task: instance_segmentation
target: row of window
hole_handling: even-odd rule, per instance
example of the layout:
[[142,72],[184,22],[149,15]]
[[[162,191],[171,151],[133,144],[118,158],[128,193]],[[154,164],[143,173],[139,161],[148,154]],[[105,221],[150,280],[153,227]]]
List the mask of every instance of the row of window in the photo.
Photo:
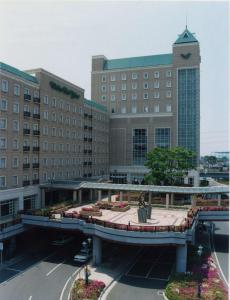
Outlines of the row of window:
[[[160,111],[160,106],[159,104],[155,104],[153,108],[153,112],[155,113],[164,112],[171,113],[172,111],[172,109],[171,104],[167,104],[165,108],[165,111]],[[151,110],[148,105],[144,105],[143,107],[143,111],[141,112],[147,113],[151,112]],[[127,106],[122,106],[120,112],[123,114],[127,113],[128,111],[126,107]],[[137,106],[133,105],[131,107],[131,111],[129,112],[133,113],[137,113]],[[111,113],[116,113],[116,110],[113,106],[111,109]]]
[[[7,118],[0,118],[0,129],[5,130],[3,129],[7,129]],[[19,120],[13,120],[12,123],[12,130],[15,131],[19,131]]]
[[[160,88],[160,83],[159,81],[155,81],[152,86],[149,82],[143,82],[142,87],[144,89],[148,89],[152,87],[157,89]],[[111,85],[110,86],[110,91],[115,92],[113,91],[119,90],[118,86],[113,84]],[[137,82],[133,82],[131,85],[132,90],[134,90],[138,89],[138,85]],[[120,86],[120,90],[125,91],[123,90],[127,90],[127,85],[126,83],[122,83]],[[165,86],[165,87],[169,88],[173,86],[172,85],[171,81],[166,81]],[[106,92],[107,88],[107,86],[105,85],[101,85],[101,90],[102,92]]]
[[[131,78],[134,80],[138,79],[139,76],[142,76],[143,79],[156,78],[160,78],[160,72],[158,71],[156,71],[150,74],[149,72],[137,73],[135,72],[131,73]],[[104,73],[101,78],[102,83],[103,82],[106,82],[109,78],[110,80],[111,81],[115,81],[119,79],[119,75],[117,74],[112,74],[111,73],[110,78],[106,75]],[[121,73],[120,77],[122,81],[123,80],[127,80],[128,76],[126,73]],[[172,74],[171,70],[166,70],[165,72],[165,76],[169,78],[173,75]],[[163,74],[163,71],[162,72]]]
[[[13,88],[14,96],[20,96],[21,92],[21,88],[20,84],[13,83]],[[4,92],[8,92],[9,90],[9,85],[8,80],[3,79],[1,82],[1,90]],[[29,95],[30,95],[31,92],[29,88],[25,87],[23,89],[24,94]],[[34,97],[38,98],[39,96],[39,90],[33,90],[32,93]]]
[[[3,188],[7,186],[6,177],[7,176],[0,176],[0,188]],[[17,175],[13,175],[12,178],[12,186],[17,186],[19,181],[18,180],[19,176]],[[33,180],[37,180],[39,178],[38,173],[33,173],[32,178]],[[23,181],[28,181],[30,180],[30,176],[28,175],[23,175]]]
[[[151,94],[147,93],[149,92],[144,92],[142,96],[144,100],[147,100],[151,98]],[[161,97],[160,92],[154,92],[152,96],[155,99],[159,99]],[[124,93],[120,95],[120,100],[122,101],[126,101],[128,97],[127,98],[127,94],[124,94]],[[167,90],[165,94],[166,98],[171,98],[172,96],[172,92]],[[131,96],[131,100],[137,100],[138,96],[138,94],[137,93],[133,93]],[[116,101],[116,95],[112,94],[114,95],[110,95],[110,101]],[[102,101],[107,101],[108,96],[106,95],[102,95],[101,98]]]
[[[24,107],[23,111],[26,112],[33,112],[34,114],[38,114],[40,113],[40,109],[39,106],[34,105],[32,111],[31,108],[28,104],[25,104]],[[1,99],[0,104],[0,110],[3,111],[7,111],[8,109],[8,100],[4,98],[5,99]],[[19,113],[20,111],[20,107],[19,102],[14,101],[13,103],[12,110],[15,113]]]
[[[0,149],[7,149],[7,138],[5,137],[0,137]],[[14,150],[18,150],[19,148],[19,140],[17,139],[13,139],[12,142],[12,149]],[[38,140],[33,140],[32,144],[34,148],[35,147],[39,147],[39,143]],[[30,146],[30,144],[29,140],[24,140],[23,145],[24,146]]]

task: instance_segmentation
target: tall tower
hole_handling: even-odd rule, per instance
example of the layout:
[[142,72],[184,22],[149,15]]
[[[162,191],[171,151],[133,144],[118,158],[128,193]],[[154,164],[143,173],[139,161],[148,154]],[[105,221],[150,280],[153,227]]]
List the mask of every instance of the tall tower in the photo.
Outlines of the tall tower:
[[173,45],[173,65],[175,70],[177,83],[177,121],[177,142],[178,146],[184,147],[195,152],[197,156],[196,162],[198,163],[200,154],[200,60],[200,53],[199,42],[189,30],[186,28],[178,38]]

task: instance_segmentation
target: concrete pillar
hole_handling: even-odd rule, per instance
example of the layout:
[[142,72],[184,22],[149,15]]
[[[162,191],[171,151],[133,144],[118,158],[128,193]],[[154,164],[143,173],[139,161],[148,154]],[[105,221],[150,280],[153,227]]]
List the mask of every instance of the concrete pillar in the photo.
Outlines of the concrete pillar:
[[151,205],[152,203],[152,192],[149,191],[148,198],[148,204]]
[[217,196],[218,202],[218,206],[221,206],[221,194],[218,194]]
[[93,236],[93,265],[99,266],[101,264],[102,254],[102,242],[100,238],[95,236]]
[[187,258],[187,244],[183,245],[179,245],[177,246],[176,255],[176,272],[180,273],[184,273],[186,272]]
[[174,195],[175,194],[171,193],[171,205],[174,205]]
[[45,206],[45,189],[41,189],[41,208],[44,208]]
[[73,202],[77,202],[77,191],[75,189],[73,192]]
[[191,203],[192,207],[196,207],[196,202],[195,195],[191,195]]
[[23,192],[20,192],[19,197],[19,201],[18,208],[19,210],[23,210],[24,208],[24,197]]
[[130,192],[127,193],[128,197],[128,203],[130,203]]
[[169,194],[167,192],[166,197],[166,209],[169,209]]
[[108,190],[108,201],[111,202],[111,190]]
[[94,190],[90,189],[90,194],[89,198],[90,196],[90,201],[93,202],[93,191]]
[[100,190],[98,190],[98,201],[101,201],[102,197],[102,191]]
[[123,191],[120,191],[120,199],[118,200],[123,201]]
[[78,191],[78,203],[81,204],[82,204],[82,191],[80,188]]

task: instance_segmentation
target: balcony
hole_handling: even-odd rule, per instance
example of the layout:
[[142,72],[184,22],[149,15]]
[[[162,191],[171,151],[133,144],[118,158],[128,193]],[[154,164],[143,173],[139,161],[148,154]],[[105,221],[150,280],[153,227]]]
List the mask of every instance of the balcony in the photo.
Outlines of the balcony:
[[39,163],[33,163],[33,169],[35,169],[39,168]]
[[86,125],[84,125],[84,129],[88,129],[88,126]]
[[28,111],[24,111],[24,117],[30,117],[31,115],[32,114]]
[[33,135],[39,136],[40,134],[40,130],[33,130]]
[[23,163],[23,169],[29,169],[30,167],[30,163]]
[[88,130],[92,130],[94,128],[92,126],[88,126]]
[[23,146],[23,151],[30,151],[30,146]]
[[40,119],[40,114],[33,114],[33,118],[36,119]]
[[28,180],[23,180],[23,186],[29,186],[30,185],[30,181]]
[[85,149],[84,152],[84,154],[87,154],[88,152],[89,151]]
[[84,141],[86,142],[88,140],[87,137],[84,137]]
[[23,134],[28,135],[26,134],[30,134],[30,129],[24,128],[23,130]]
[[92,154],[92,150],[88,150],[88,154]]
[[84,113],[84,117],[88,117],[88,114],[86,113]]
[[33,152],[37,152],[40,151],[40,147],[38,146],[34,146],[33,148]]
[[92,162],[91,161],[87,163],[89,164],[87,165],[92,166]]
[[88,118],[91,119],[94,117],[92,115],[88,115]]
[[33,185],[38,184],[39,184],[39,179],[33,179],[32,182]]
[[31,100],[31,95],[27,94],[24,94],[24,100]]
[[83,165],[86,166],[87,166],[87,162],[84,162]]
[[33,97],[33,102],[36,103],[40,103],[40,97]]
[[92,142],[92,138],[88,138],[88,141],[91,142]]

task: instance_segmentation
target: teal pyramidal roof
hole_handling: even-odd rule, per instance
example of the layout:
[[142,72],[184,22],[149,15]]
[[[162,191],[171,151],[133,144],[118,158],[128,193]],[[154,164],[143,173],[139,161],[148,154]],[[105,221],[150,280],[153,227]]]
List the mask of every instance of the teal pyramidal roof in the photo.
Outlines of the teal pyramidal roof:
[[106,61],[104,65],[104,70],[121,69],[133,68],[140,67],[144,67],[162,65],[168,65],[172,64],[172,54],[162,54],[160,55],[154,55],[148,56],[134,57],[117,59],[107,60]]
[[187,25],[186,28],[183,33],[179,35],[178,39],[176,40],[174,44],[178,44],[189,43],[198,42],[198,41],[194,36],[187,28]]
[[102,111],[107,112],[107,108],[104,106],[92,100],[84,99],[84,103],[89,106],[93,107]]
[[4,63],[0,62],[0,69],[7,72],[17,76],[25,80],[30,81],[34,83],[38,83],[37,78],[25,72],[19,70],[11,66]]

